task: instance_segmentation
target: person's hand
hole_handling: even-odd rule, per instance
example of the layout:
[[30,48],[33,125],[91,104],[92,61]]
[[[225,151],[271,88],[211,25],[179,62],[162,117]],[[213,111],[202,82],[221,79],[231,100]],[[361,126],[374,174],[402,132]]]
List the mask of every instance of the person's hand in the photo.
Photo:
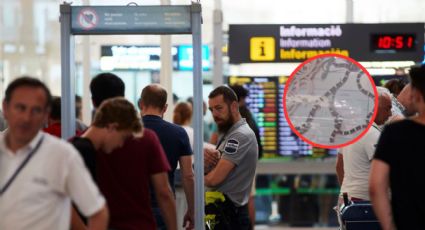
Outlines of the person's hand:
[[204,151],[204,173],[208,173],[210,171],[215,167],[218,162],[220,158],[220,154],[218,150],[211,148],[205,148]]
[[194,218],[193,213],[188,210],[185,215],[183,221],[183,225],[182,227],[187,230],[195,229],[194,228]]

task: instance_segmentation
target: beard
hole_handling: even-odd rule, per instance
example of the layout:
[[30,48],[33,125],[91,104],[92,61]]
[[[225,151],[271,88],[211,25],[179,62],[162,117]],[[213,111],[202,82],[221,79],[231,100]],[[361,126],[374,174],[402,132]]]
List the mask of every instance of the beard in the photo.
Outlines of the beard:
[[234,122],[234,120],[232,116],[230,114],[229,117],[220,124],[217,123],[218,131],[220,133],[225,133],[233,126]]

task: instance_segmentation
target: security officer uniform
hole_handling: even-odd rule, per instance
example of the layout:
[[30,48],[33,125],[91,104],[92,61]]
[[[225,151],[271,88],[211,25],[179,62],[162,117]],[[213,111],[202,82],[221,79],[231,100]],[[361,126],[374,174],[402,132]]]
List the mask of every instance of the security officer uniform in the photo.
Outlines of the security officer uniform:
[[247,124],[246,120],[242,118],[231,127],[227,133],[220,135],[217,149],[221,154],[221,158],[225,159],[235,164],[235,166],[222,183],[210,190],[221,192],[225,198],[224,202],[219,201],[211,205],[206,205],[206,215],[211,214],[216,215],[217,220],[214,229],[250,229],[250,224],[247,206],[255,173],[258,156],[258,147],[255,135],[251,128]]

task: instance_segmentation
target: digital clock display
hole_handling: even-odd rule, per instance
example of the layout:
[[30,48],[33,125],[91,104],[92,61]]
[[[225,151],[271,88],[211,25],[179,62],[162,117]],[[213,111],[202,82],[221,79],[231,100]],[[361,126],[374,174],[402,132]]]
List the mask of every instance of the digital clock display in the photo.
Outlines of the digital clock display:
[[371,37],[371,50],[374,51],[390,51],[394,52],[403,51],[415,51],[416,49],[416,38],[415,34],[372,34]]

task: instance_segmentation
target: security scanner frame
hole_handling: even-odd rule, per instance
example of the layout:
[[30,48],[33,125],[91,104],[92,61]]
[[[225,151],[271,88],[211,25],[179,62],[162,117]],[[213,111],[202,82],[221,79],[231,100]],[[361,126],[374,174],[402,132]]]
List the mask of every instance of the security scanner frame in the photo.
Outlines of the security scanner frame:
[[68,3],[60,4],[61,42],[61,83],[62,93],[61,118],[62,138],[67,139],[75,135],[75,124],[76,120],[75,111],[75,46],[74,35],[139,35],[137,34],[152,35],[191,34],[193,45],[193,72],[194,84],[193,91],[194,99],[193,103],[194,107],[194,115],[193,126],[194,130],[195,182],[195,229],[200,230],[204,230],[204,195],[203,142],[202,138],[203,128],[203,112],[201,46],[201,4],[197,3],[192,3],[191,5],[143,6],[73,6]]

